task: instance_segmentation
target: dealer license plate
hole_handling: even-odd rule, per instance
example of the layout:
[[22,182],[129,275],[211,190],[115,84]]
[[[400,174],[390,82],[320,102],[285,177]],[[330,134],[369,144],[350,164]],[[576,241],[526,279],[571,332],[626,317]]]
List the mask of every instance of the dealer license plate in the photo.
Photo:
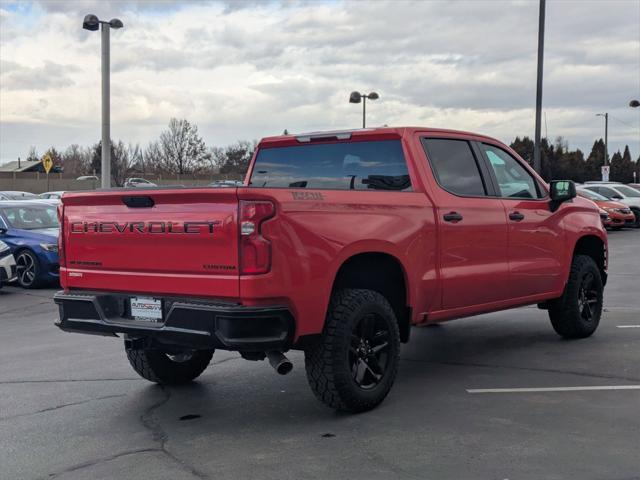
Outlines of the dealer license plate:
[[134,297],[130,299],[131,311],[131,316],[141,320],[154,321],[162,319],[162,310],[161,301],[157,299],[145,297]]

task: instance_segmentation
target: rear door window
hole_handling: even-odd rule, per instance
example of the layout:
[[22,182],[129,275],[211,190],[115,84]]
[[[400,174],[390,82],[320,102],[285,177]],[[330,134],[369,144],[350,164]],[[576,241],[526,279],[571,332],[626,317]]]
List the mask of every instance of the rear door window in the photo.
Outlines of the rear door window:
[[466,140],[448,139],[422,138],[422,142],[436,179],[440,186],[451,193],[463,196],[485,196],[487,193],[479,167],[470,145]]
[[298,188],[321,189],[411,191],[411,183],[400,140],[349,142],[324,144],[314,144],[260,149],[256,158],[250,182],[250,187],[279,188]]

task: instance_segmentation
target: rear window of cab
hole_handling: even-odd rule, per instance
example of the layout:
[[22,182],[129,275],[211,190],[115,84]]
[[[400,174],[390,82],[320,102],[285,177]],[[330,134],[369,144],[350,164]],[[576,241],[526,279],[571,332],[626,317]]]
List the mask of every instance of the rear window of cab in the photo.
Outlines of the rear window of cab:
[[309,144],[297,146],[277,147],[260,149],[256,158],[249,186],[261,188],[297,188],[347,190],[368,190],[411,191],[411,183],[400,140],[373,141]]

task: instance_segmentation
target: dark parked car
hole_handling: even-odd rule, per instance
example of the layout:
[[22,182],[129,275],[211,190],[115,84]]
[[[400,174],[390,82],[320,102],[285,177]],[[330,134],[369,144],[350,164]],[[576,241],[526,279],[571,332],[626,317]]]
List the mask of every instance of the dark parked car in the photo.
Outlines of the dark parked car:
[[0,206],[0,239],[10,247],[17,263],[18,283],[25,288],[35,288],[45,284],[58,282],[59,274],[58,243],[59,224],[57,216],[56,206],[40,201],[1,201]]

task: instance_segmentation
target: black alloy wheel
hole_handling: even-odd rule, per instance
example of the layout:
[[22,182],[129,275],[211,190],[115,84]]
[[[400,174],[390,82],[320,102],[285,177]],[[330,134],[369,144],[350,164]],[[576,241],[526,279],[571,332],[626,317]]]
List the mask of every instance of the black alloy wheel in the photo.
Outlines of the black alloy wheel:
[[384,376],[389,363],[390,335],[386,321],[375,313],[368,313],[359,320],[355,326],[351,338],[351,345],[349,351],[349,363],[353,380],[358,387],[364,390],[369,390],[375,388]]
[[600,300],[598,288],[594,274],[591,272],[587,272],[582,279],[578,294],[578,308],[580,313],[580,317],[586,322],[591,322],[595,316],[597,307]]
[[20,286],[27,289],[34,288],[37,284],[39,269],[38,261],[34,254],[27,250],[23,250],[17,255],[16,259],[17,279]]

